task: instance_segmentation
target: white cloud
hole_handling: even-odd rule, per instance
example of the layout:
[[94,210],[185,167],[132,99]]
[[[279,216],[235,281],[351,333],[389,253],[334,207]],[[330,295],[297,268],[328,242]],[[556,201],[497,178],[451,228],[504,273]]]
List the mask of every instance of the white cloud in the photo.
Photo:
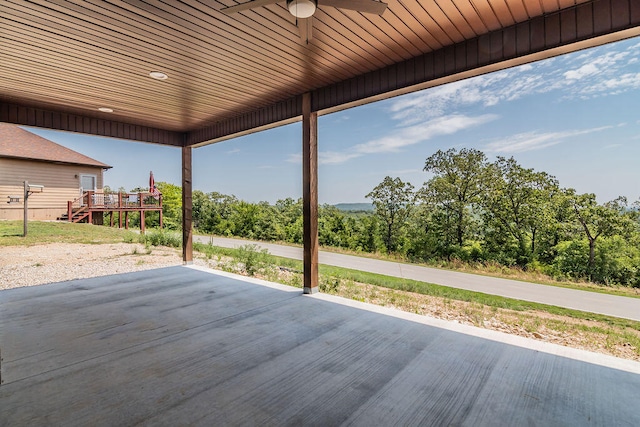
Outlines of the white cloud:
[[[363,155],[360,153],[346,151],[342,152],[330,151],[325,152],[321,151],[318,154],[318,158],[319,164],[331,165],[332,164],[340,164],[352,159]],[[297,164],[302,164],[302,153],[298,152],[298,153],[289,154],[286,159],[287,162]]]
[[[404,147],[422,142],[437,136],[453,134],[462,130],[483,124],[498,118],[497,115],[488,114],[474,117],[460,115],[454,115],[439,117],[424,123],[394,130],[392,133],[381,138],[357,145],[343,151],[322,151],[318,152],[319,164],[326,165],[342,164],[352,159],[368,154],[396,152]],[[286,162],[301,164],[302,156],[300,152],[288,155]]]
[[[438,136],[453,134],[497,119],[496,114],[471,115],[465,112],[480,106],[489,109],[494,106],[523,98],[532,95],[554,91],[559,101],[563,99],[588,98],[610,95],[640,88],[640,44],[621,43],[603,46],[585,51],[578,55],[562,56],[539,62],[532,63],[428,89],[388,101],[391,118],[398,122],[398,127],[388,134],[341,151],[319,152],[319,163],[327,165],[340,164],[368,154],[395,152]],[[540,149],[561,143],[568,138],[602,130],[607,128],[542,133],[537,131],[519,134],[487,144],[486,150],[494,152],[511,153]],[[301,153],[289,155],[287,161],[301,164]],[[345,117],[336,117],[336,120],[349,120]]]
[[413,145],[440,135],[449,135],[465,129],[483,124],[498,118],[496,115],[489,114],[473,117],[457,115],[438,117],[427,122],[399,129],[393,133],[378,139],[370,141],[366,143],[356,145],[353,149],[357,153],[367,154],[371,153],[394,152],[406,146]]
[[302,153],[300,152],[296,153],[293,153],[288,155],[285,161],[291,163],[297,164],[301,164],[302,162]]
[[403,97],[392,104],[391,109],[393,114],[392,118],[400,121],[403,126],[412,125],[436,117],[442,116],[448,111],[454,110],[458,107],[479,104],[487,106],[495,105],[500,100],[500,95],[485,88],[505,79],[509,76],[502,72],[494,75],[487,75],[451,83]]
[[564,73],[565,78],[571,80],[575,80],[583,78],[592,75],[597,74],[599,71],[598,67],[592,63],[588,63],[590,64],[586,64],[575,70],[570,70]]
[[631,54],[627,51],[621,52],[608,52],[597,57],[593,58],[588,58],[586,63],[582,63],[579,67],[568,71],[564,73],[564,77],[569,80],[581,80],[593,76],[598,76],[602,74],[619,68],[623,64],[619,64]]
[[575,130],[559,132],[550,132],[544,133],[534,132],[530,132],[518,134],[505,138],[491,142],[485,146],[485,150],[489,152],[504,153],[513,153],[537,150],[549,147],[560,143],[569,138],[601,131],[612,128],[612,125],[584,130]]
[[624,74],[610,79],[604,80],[597,84],[586,90],[587,93],[602,92],[606,91],[615,92],[622,90],[635,89],[640,89],[640,73],[630,74]]
[[558,100],[612,95],[639,88],[638,65],[640,61],[640,43],[634,45],[624,44],[607,45],[585,51],[577,56],[562,56],[540,62],[533,63],[440,86],[398,98],[390,106],[392,118],[399,121],[402,126],[409,126],[438,117],[459,112],[464,108],[477,106],[490,107],[536,94],[554,91],[558,94]]
[[319,164],[340,164],[357,157],[359,157],[363,154],[357,153],[341,152],[329,151],[324,152],[318,152],[319,159],[318,157]]
[[242,151],[238,148],[234,148],[236,149],[232,149],[225,152],[228,154],[236,154],[241,152]]

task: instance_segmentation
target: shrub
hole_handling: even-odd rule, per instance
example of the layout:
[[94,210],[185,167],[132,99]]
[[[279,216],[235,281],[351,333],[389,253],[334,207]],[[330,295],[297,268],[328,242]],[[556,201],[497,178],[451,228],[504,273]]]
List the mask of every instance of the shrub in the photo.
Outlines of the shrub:
[[319,286],[320,291],[326,293],[337,293],[340,286],[341,280],[335,277],[325,277],[321,276]]
[[557,255],[553,263],[553,272],[558,276],[576,279],[586,277],[588,268],[588,255],[589,251],[588,242],[584,240],[576,240],[561,242],[556,247]]
[[245,272],[253,277],[258,270],[267,266],[268,264],[268,250],[264,249],[260,250],[258,246],[254,244],[249,244],[238,247],[238,259],[244,266]]
[[481,261],[485,259],[485,255],[482,247],[481,242],[476,241],[466,242],[466,244],[460,248],[456,247],[452,256],[466,262],[477,261]]
[[163,230],[150,230],[145,234],[140,236],[140,243],[147,245],[158,246],[181,247],[182,243],[182,237],[179,233]]
[[588,243],[585,239],[562,242],[556,246],[558,255],[554,261],[552,269],[558,275],[571,278],[586,278],[596,282],[608,285],[640,286],[640,250],[627,242],[619,236],[599,239],[595,250],[594,266],[590,273],[588,266],[588,258],[589,248]]

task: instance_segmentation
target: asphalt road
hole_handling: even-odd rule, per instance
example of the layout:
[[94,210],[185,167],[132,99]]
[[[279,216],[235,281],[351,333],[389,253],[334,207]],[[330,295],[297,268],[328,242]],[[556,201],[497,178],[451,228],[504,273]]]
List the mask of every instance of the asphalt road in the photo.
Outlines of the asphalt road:
[[[444,286],[463,289],[527,301],[535,302],[640,321],[640,299],[610,295],[519,281],[451,271],[394,262],[319,251],[319,262],[323,264],[427,282]],[[302,248],[244,240],[214,237],[212,243],[216,246],[233,248],[248,244],[254,244],[266,249],[273,255],[301,260],[303,255]],[[209,244],[211,238],[207,236],[195,236],[194,240]]]

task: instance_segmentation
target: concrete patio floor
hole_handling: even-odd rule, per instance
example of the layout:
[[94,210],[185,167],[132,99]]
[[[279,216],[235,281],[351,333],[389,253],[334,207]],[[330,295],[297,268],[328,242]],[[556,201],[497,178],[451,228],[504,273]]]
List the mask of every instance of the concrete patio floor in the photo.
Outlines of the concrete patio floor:
[[385,426],[390,425],[471,425],[475,426],[556,425],[640,426],[637,404],[640,393],[640,363],[629,361],[410,314],[325,295],[303,296],[301,290],[191,267],[172,267],[161,269],[10,290],[0,292],[0,350],[1,354],[0,425],[89,425],[94,426],[155,425],[321,425]]

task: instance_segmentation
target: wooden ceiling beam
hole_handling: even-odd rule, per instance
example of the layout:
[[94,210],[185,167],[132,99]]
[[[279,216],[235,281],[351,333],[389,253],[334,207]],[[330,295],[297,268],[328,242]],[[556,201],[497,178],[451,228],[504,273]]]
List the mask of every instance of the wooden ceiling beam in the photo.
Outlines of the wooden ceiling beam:
[[[313,111],[328,113],[418,90],[574,51],[640,35],[640,6],[637,0],[599,0],[578,5],[565,10],[501,29],[413,58],[312,91]],[[300,97],[294,97],[287,101],[254,111],[189,133],[187,137],[187,144],[197,146],[221,141],[256,131],[279,126],[299,119],[302,114]]]
[[21,105],[0,99],[0,122],[65,131],[75,132],[108,137],[175,146],[183,146],[186,135],[182,133],[164,130],[152,127],[80,115],[62,111]]

